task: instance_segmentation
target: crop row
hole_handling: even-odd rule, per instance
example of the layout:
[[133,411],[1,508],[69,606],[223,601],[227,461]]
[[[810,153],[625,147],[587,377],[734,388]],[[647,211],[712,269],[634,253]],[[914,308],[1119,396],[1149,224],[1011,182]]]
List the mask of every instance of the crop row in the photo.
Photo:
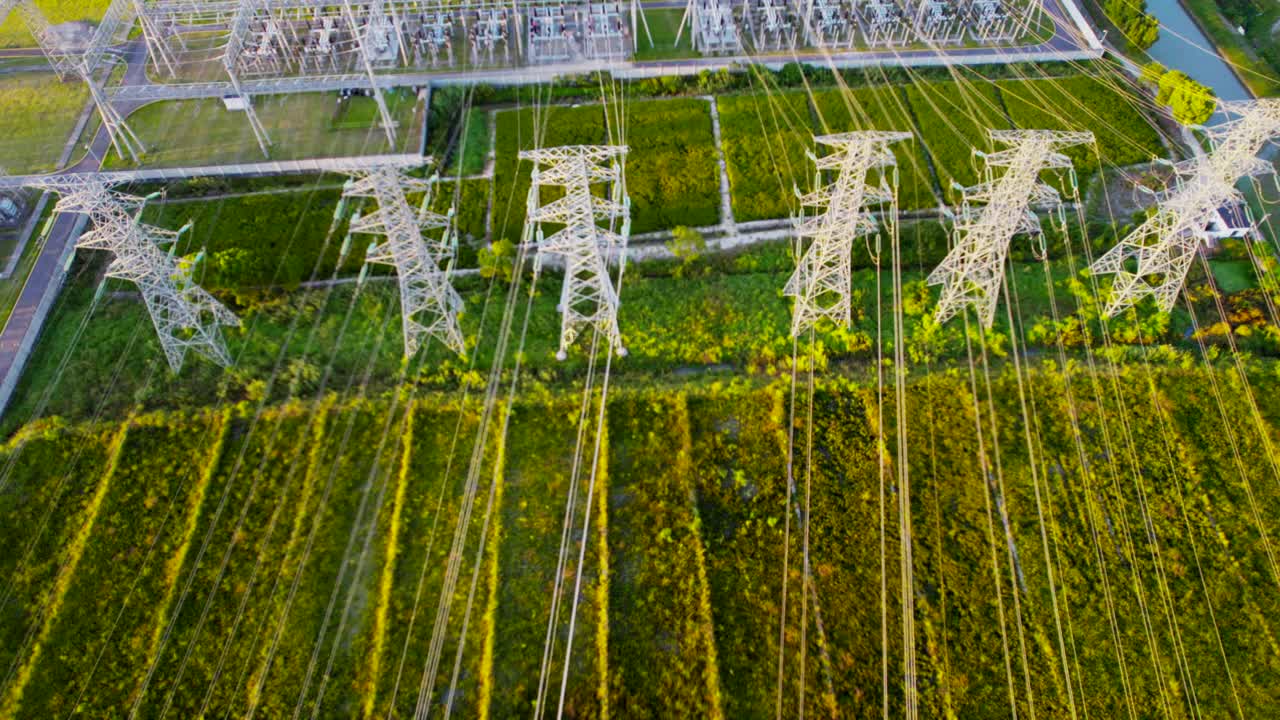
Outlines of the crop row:
[[[1254,423],[1241,384],[1227,371],[1127,369],[1096,373],[1081,368],[931,376],[906,388],[904,408],[870,388],[823,384],[814,396],[811,427],[803,384],[793,412],[786,386],[691,394],[622,390],[608,406],[598,459],[592,431],[578,433],[581,406],[570,398],[520,402],[504,437],[498,408],[474,469],[479,411],[388,401],[288,406],[256,416],[176,415],[133,420],[124,429],[50,428],[21,435],[7,450],[0,516],[10,608],[0,625],[13,674],[4,694],[11,717],[63,716],[77,707],[96,716],[159,715],[309,714],[372,717],[413,714],[420,704],[472,716],[505,717],[531,713],[544,680],[545,703],[559,703],[580,552],[584,561],[564,703],[575,717],[757,716],[804,701],[812,714],[876,713],[887,671],[891,713],[904,706],[902,538],[911,532],[915,699],[927,716],[986,717],[1012,704],[1020,715],[1110,714],[1153,707],[1216,716],[1274,706],[1280,673],[1273,563],[1266,548],[1276,529],[1273,427]],[[578,479],[563,569],[556,571],[575,468]],[[37,482],[50,464],[68,469],[55,483]],[[563,582],[559,612],[550,615],[557,578]]]

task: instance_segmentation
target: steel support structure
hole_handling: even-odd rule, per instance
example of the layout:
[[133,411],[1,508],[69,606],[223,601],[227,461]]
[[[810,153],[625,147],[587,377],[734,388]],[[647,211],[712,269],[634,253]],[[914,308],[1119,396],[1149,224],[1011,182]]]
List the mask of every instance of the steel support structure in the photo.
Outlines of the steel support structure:
[[[878,232],[880,224],[871,211],[887,205],[889,222],[896,225],[896,160],[891,148],[892,143],[911,139],[911,133],[901,132],[862,131],[814,137],[815,144],[831,149],[827,155],[813,158],[817,171],[817,190],[799,197],[802,207],[814,208],[818,211],[797,223],[796,232],[801,258],[783,293],[795,298],[791,332],[795,338],[825,319],[847,328],[851,323],[852,253],[855,239]],[[823,185],[823,173],[835,176]]]
[[[619,301],[618,289],[610,275],[609,262],[616,259],[619,283],[625,263],[626,249],[630,231],[630,201],[626,191],[623,163],[628,150],[626,146],[591,146],[582,145],[546,148],[520,152],[520,159],[534,163],[522,243],[536,247],[535,273],[540,272],[547,259],[554,257],[563,261],[565,275],[558,307],[562,320],[558,359],[566,359],[568,348],[585,328],[597,331],[607,346],[620,355],[626,355],[617,321]],[[561,188],[564,197],[543,205],[541,197],[543,188]],[[607,185],[607,196],[594,195],[591,188],[601,184]],[[560,228],[548,236],[543,236],[546,224]]]
[[128,5],[122,0],[113,0],[89,44],[81,47],[67,47],[48,21],[31,0],[18,0],[8,7],[16,6],[49,63],[63,81],[76,77],[85,83],[114,148],[121,158],[128,158],[138,162],[146,147],[132,130],[93,76],[116,32],[131,22],[132,18]]
[[[928,284],[943,286],[935,319],[944,322],[971,305],[986,328],[993,324],[1010,244],[1015,235],[1041,236],[1040,220],[1033,208],[1060,208],[1062,203],[1059,191],[1040,180],[1041,171],[1058,169],[1073,172],[1071,159],[1059,151],[1064,148],[1094,142],[1093,133],[1040,130],[989,130],[993,145],[1007,147],[992,153],[979,153],[985,160],[985,182],[963,189],[963,199],[954,230],[955,243],[941,264],[928,276]],[[1004,171],[998,178],[995,173],[998,168]]]
[[1219,108],[1233,119],[1213,127],[1201,129],[1210,140],[1211,152],[1175,166],[1177,173],[1172,190],[1166,193],[1152,216],[1096,261],[1090,269],[1094,274],[1115,274],[1106,314],[1111,316],[1151,295],[1160,311],[1170,311],[1183,287],[1190,267],[1198,251],[1209,240],[1206,229],[1222,206],[1245,201],[1236,185],[1240,179],[1275,173],[1274,165],[1257,157],[1258,153],[1280,136],[1280,99],[1269,98],[1257,100],[1219,103]]
[[222,326],[239,326],[239,320],[228,309],[195,283],[192,270],[200,258],[178,258],[162,249],[162,245],[175,243],[187,228],[175,232],[145,225],[139,220],[148,199],[114,192],[106,182],[94,175],[49,177],[32,185],[61,195],[54,211],[61,213],[79,213],[87,216],[94,228],[77,239],[77,249],[104,250],[113,253],[113,258],[106,271],[106,277],[129,281],[137,285],[154,325],[168,363],[173,372],[179,372],[189,351],[193,351],[226,368],[232,361],[221,333]]
[[[378,236],[383,240],[370,244],[365,262],[393,266],[397,272],[400,295],[405,358],[412,358],[421,347],[425,338],[434,337],[455,353],[466,354],[458,317],[465,304],[451,284],[450,279],[457,243],[453,209],[446,215],[430,211],[437,178],[426,180],[412,177],[395,167],[354,173],[344,190],[343,197],[370,199],[378,206],[374,212],[354,218],[349,226],[352,233]],[[423,195],[420,206],[416,211],[410,206],[409,195]]]

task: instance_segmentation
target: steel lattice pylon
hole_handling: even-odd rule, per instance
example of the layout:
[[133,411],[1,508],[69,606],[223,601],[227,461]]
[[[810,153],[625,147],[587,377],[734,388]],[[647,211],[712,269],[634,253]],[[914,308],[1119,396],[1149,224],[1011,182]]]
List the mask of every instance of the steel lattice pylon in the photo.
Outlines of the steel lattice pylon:
[[[558,358],[567,358],[567,350],[583,328],[591,328],[602,334],[610,347],[620,355],[626,355],[617,323],[618,292],[609,273],[609,257],[616,254],[619,268],[623,268],[630,229],[630,202],[626,192],[622,163],[628,151],[626,146],[582,146],[548,148],[520,152],[520,158],[534,163],[522,243],[537,242],[536,273],[549,255],[563,257],[565,274],[558,310],[563,314]],[[563,187],[564,197],[544,205],[540,203],[541,189]],[[609,197],[598,197],[592,194],[592,186],[601,183],[609,184]],[[543,225],[564,226],[548,237],[543,236]]]
[[[1014,236],[1020,234],[1037,235],[1041,233],[1040,221],[1032,207],[1056,208],[1062,204],[1058,191],[1038,179],[1045,169],[1072,169],[1071,159],[1059,152],[1062,148],[1094,142],[1093,133],[1040,130],[989,130],[993,145],[1007,145],[1005,149],[984,155],[987,180],[963,191],[963,199],[955,230],[955,244],[944,260],[928,277],[928,284],[943,286],[936,319],[943,323],[968,306],[975,306],[981,321],[988,329],[992,326],[1010,243]],[[1006,171],[997,178],[994,171],[1000,167]]]
[[1165,194],[1156,213],[1096,261],[1090,269],[1095,274],[1115,274],[1107,315],[1111,316],[1151,295],[1162,311],[1170,310],[1183,286],[1190,267],[1200,246],[1207,238],[1205,230],[1223,205],[1244,200],[1234,184],[1241,178],[1272,173],[1275,169],[1256,155],[1267,144],[1280,136],[1280,99],[1265,99],[1249,101],[1220,103],[1219,108],[1235,118],[1205,131],[1211,140],[1212,152],[1176,166],[1178,177],[1171,192]]
[[[374,212],[351,220],[351,232],[381,236],[384,241],[370,246],[365,261],[396,267],[400,292],[405,355],[410,358],[419,351],[424,336],[433,336],[459,355],[466,351],[458,319],[465,303],[450,283],[450,270],[456,247],[456,235],[451,217],[429,211],[435,181],[412,178],[399,169],[385,168],[356,174],[344,190],[344,197],[373,199],[379,206]],[[407,195],[423,193],[421,208],[416,211],[411,208]],[[424,239],[424,231],[443,230],[439,239]]]
[[[825,317],[847,328],[851,322],[851,255],[854,238],[876,232],[880,225],[868,209],[889,203],[896,223],[896,192],[887,180],[883,170],[897,166],[890,143],[911,139],[911,133],[864,131],[814,137],[815,143],[833,148],[833,152],[821,158],[813,157],[818,173],[818,189],[800,198],[802,206],[822,209],[818,213],[802,220],[797,226],[797,238],[811,238],[785,288],[785,295],[795,297],[791,335],[795,338]],[[821,184],[822,171],[836,172],[834,179],[826,185]],[[873,180],[867,176],[874,172],[879,172]]]
[[79,248],[110,251],[114,256],[106,271],[107,277],[130,281],[137,285],[152,319],[168,362],[174,373],[180,370],[187,352],[192,350],[225,367],[232,362],[221,334],[221,326],[240,326],[237,317],[193,281],[192,272],[195,261],[176,257],[161,249],[161,245],[175,242],[182,234],[145,225],[139,220],[147,199],[113,192],[107,183],[92,176],[70,176],[61,178],[55,177],[34,185],[61,195],[55,212],[86,214],[94,228],[80,237],[75,245]]

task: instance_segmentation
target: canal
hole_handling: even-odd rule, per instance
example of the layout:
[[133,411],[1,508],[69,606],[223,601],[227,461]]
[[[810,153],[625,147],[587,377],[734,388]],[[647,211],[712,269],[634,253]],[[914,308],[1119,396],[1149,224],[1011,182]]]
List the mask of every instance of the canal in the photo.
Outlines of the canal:
[[1201,30],[1180,0],[1147,0],[1148,12],[1156,17],[1160,24],[1159,39],[1148,52],[1157,61],[1169,68],[1180,70],[1199,82],[1212,88],[1218,97],[1225,100],[1245,100],[1253,97],[1217,52],[1213,43]]

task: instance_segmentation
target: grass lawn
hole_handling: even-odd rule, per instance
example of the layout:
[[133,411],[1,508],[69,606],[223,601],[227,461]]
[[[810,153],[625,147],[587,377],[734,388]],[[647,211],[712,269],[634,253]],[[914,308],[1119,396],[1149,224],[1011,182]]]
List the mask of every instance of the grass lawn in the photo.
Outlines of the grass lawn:
[[[91,21],[95,22],[101,18],[112,0],[35,0],[35,4],[53,24],[71,21]],[[35,43],[19,13],[15,10],[9,14],[9,19],[0,25],[0,48],[32,47]]]
[[[644,12],[644,18],[634,30],[639,42],[639,48],[634,55],[634,60],[641,61],[697,57],[701,54],[693,50],[691,42],[692,34],[690,26],[686,26],[677,46],[676,37],[685,10],[668,8],[669,9],[650,9]],[[646,19],[649,32],[644,31]],[[649,42],[652,35],[652,46]]]
[[1237,293],[1257,286],[1257,278],[1251,262],[1244,260],[1220,260],[1212,263],[1211,267],[1217,288],[1223,293]]
[[626,167],[627,190],[632,203],[632,233],[640,233],[682,225],[693,226],[712,225],[718,223],[720,202],[718,169],[708,101],[701,99],[683,99],[670,101],[635,102],[628,105],[626,125],[629,151]]
[[459,174],[465,176],[478,175],[484,171],[486,160],[490,150],[489,113],[480,108],[474,108],[468,114],[457,146],[451,149],[448,166],[441,173],[443,177],[455,177]]
[[0,78],[0,171],[10,174],[43,173],[53,170],[88,98],[88,93],[83,84],[76,82],[63,83],[52,73],[22,73]]
[[[406,89],[388,93],[388,102],[397,123],[398,146],[390,147],[370,98],[353,98],[351,109],[338,109],[336,93],[278,95],[255,98],[255,108],[273,143],[271,160],[282,160],[407,152],[417,150],[423,114],[415,96]],[[220,98],[155,103],[144,107],[129,116],[128,121],[147,147],[144,164],[150,167],[172,167],[258,161],[265,160],[244,113],[226,111]],[[108,159],[108,167],[127,167],[131,165],[112,153]]]

